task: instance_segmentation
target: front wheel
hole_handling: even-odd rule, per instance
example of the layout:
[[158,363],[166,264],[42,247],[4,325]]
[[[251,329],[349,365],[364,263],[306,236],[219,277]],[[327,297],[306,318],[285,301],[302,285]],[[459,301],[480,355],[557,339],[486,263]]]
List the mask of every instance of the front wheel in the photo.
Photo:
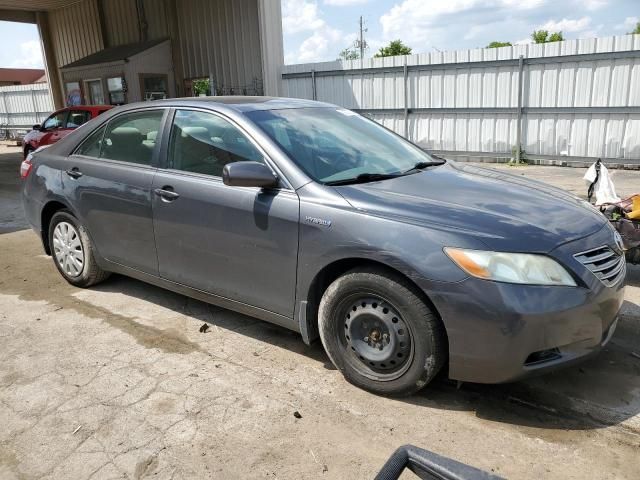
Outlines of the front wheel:
[[80,222],[68,210],[61,210],[52,217],[49,227],[49,243],[54,262],[58,270],[69,283],[79,287],[88,287],[104,280],[109,276],[109,272],[102,270],[98,265],[94,256],[94,249],[89,236]]
[[319,311],[319,329],[323,345],[332,362],[343,374],[348,381],[359,387],[378,394],[398,396],[408,395],[419,390],[429,383],[442,367],[446,359],[446,338],[443,325],[430,308],[420,297],[410,283],[398,275],[375,269],[355,269],[336,279],[327,289],[322,298]]

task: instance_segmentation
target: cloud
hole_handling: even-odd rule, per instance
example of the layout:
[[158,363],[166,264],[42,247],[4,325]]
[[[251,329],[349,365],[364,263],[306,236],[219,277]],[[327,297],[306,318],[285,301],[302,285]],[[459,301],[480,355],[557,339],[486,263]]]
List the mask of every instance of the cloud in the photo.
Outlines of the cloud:
[[619,24],[614,27],[618,30],[624,30],[625,32],[632,31],[640,21],[640,17],[631,16],[633,17],[626,17],[623,23]]
[[337,58],[340,51],[352,44],[355,39],[355,34],[345,34],[340,30],[329,26],[322,17],[316,2],[304,0],[284,0],[283,5],[283,29],[285,35],[312,32],[298,44],[296,50],[286,52],[285,59],[286,64],[297,63],[308,63]]
[[317,3],[304,0],[284,0],[282,6],[283,16],[282,20],[284,32],[288,34],[294,34],[299,32],[316,30],[325,26],[325,21],[319,18]]
[[597,10],[606,6],[609,4],[609,0],[576,0],[575,2],[580,8],[585,8],[590,11]]
[[359,5],[364,4],[368,2],[368,0],[324,0],[324,4],[334,6],[346,6]]
[[18,47],[18,53],[15,53],[15,60],[8,66],[12,68],[43,68],[44,62],[43,62],[41,46],[39,40],[32,40],[21,43]]
[[[385,39],[401,38],[412,44],[427,42],[437,43],[443,40],[443,33],[446,37],[446,31],[461,25],[470,25],[462,35],[468,39],[477,36],[480,27],[488,23],[496,23],[496,18],[508,18],[519,13],[536,9],[544,5],[548,0],[403,0],[381,16],[380,21]],[[479,28],[473,29],[474,24]]]
[[586,30],[591,24],[591,18],[586,16],[579,19],[570,19],[564,18],[558,21],[550,20],[543,25],[542,25],[536,29],[546,30],[552,32],[581,32]]

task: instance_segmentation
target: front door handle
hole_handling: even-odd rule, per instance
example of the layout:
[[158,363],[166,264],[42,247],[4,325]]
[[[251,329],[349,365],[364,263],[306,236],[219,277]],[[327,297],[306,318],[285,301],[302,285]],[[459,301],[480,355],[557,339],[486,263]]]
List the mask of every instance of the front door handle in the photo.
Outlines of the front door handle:
[[162,198],[163,200],[168,201],[172,201],[178,198],[179,194],[174,191],[173,191],[172,187],[168,186],[164,186],[163,188],[158,188],[154,190],[154,193]]
[[76,179],[80,178],[83,174],[78,168],[79,167],[74,167],[66,171],[66,174],[70,177]]

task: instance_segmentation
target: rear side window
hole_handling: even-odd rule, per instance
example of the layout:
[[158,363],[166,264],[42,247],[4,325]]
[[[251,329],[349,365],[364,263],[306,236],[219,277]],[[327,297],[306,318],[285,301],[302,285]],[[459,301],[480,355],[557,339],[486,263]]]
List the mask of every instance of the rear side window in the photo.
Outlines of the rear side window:
[[66,128],[77,128],[91,119],[91,114],[89,111],[75,110],[71,110],[67,118],[66,123]]
[[99,157],[102,143],[103,136],[106,128],[106,126],[102,126],[88,136],[78,148],[74,154],[87,156],[92,157]]
[[171,132],[169,154],[169,168],[220,177],[224,166],[229,163],[241,161],[263,161],[263,157],[260,152],[238,128],[228,121],[216,115],[197,111],[177,110]]
[[159,109],[136,112],[121,115],[109,121],[102,142],[100,158],[104,158],[147,165],[151,163],[164,111]]

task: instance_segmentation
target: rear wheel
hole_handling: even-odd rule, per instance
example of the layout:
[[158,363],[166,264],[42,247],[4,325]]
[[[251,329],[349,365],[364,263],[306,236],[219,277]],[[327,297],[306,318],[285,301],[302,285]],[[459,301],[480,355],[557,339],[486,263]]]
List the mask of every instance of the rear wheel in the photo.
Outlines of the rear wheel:
[[417,391],[429,383],[442,367],[446,359],[446,340],[443,327],[440,321],[405,279],[397,275],[374,269],[355,269],[340,277],[329,286],[322,298],[319,311],[319,330],[324,347],[333,363],[351,383],[372,392],[387,395],[407,395]]
[[74,216],[68,210],[61,210],[52,217],[49,227],[49,243],[53,259],[57,269],[68,282],[79,287],[88,287],[104,280],[109,276],[109,272],[102,270],[95,261],[93,246],[86,230]]

